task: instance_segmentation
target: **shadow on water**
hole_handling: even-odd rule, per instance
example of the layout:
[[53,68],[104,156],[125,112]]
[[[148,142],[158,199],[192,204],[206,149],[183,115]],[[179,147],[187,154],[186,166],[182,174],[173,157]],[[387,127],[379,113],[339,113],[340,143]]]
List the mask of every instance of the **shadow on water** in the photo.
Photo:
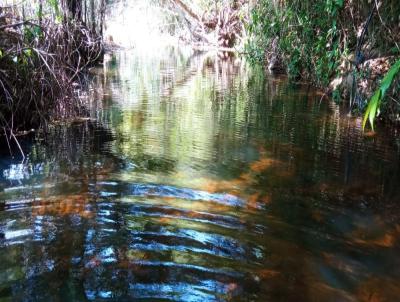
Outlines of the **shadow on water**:
[[94,70],[92,84],[86,95],[92,102],[92,114],[100,124],[87,123],[55,128],[45,140],[25,141],[28,158],[23,164],[2,152],[0,188],[0,301],[129,301],[276,301],[359,301],[395,301],[400,294],[399,235],[399,143],[395,129],[384,129],[374,137],[363,136],[359,119],[349,118],[334,104],[321,100],[321,95],[307,86],[289,83],[286,79],[265,77],[239,60],[221,61],[217,56],[167,48],[158,53],[118,52],[107,55],[105,65]]

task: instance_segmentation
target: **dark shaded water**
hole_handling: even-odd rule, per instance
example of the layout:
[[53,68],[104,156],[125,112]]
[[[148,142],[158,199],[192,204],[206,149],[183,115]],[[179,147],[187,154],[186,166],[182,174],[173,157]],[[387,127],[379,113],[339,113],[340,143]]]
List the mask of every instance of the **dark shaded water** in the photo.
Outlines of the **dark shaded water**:
[[335,105],[324,100],[312,89],[277,78],[264,78],[259,72],[249,70],[240,62],[221,62],[210,56],[187,54],[171,48],[152,54],[123,52],[108,56],[104,67],[94,71],[93,88],[87,96],[94,101],[92,111],[99,124],[81,123],[66,127],[57,127],[46,140],[25,145],[29,157],[25,163],[10,159],[4,146],[0,164],[0,301],[240,301],[397,301],[400,294],[400,207],[399,139],[395,129],[385,137],[386,129],[372,137],[362,135],[359,120],[349,118]]

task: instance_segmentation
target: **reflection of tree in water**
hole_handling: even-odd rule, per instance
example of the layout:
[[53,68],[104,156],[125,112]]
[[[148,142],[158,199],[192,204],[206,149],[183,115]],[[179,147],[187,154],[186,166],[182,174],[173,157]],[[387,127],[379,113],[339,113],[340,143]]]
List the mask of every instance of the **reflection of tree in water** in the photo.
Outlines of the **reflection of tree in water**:
[[[330,296],[344,301],[373,294],[382,297],[391,297],[390,291],[397,283],[396,256],[399,234],[396,203],[398,192],[398,150],[380,138],[366,138],[362,136],[358,122],[343,116],[336,106],[320,101],[320,96],[307,87],[291,84],[281,78],[266,78],[254,70],[241,73],[240,66],[201,56],[149,60],[140,71],[139,60],[122,55],[106,66],[106,75],[100,79],[108,98],[100,106],[99,120],[111,131],[86,124],[58,132],[42,146],[35,145],[30,158],[32,162],[43,163],[45,181],[56,185],[37,190],[41,199],[24,203],[25,210],[6,212],[10,221],[18,220],[15,230],[23,228],[33,232],[32,236],[11,238],[13,223],[5,237],[11,243],[0,258],[0,267],[12,267],[16,270],[0,288],[0,294],[18,293],[22,287],[28,289],[21,295],[34,295],[33,289],[51,285],[53,289],[35,294],[48,297],[60,295],[68,289],[72,300],[133,297],[161,295],[188,300],[187,292],[205,300],[217,297],[224,301],[241,297],[256,300],[298,299],[299,293],[306,299],[326,300]],[[25,194],[22,190],[8,195],[7,200],[13,201]],[[21,266],[21,255],[29,255],[30,259]],[[5,211],[13,205],[5,203]]]
[[[28,180],[22,180],[23,186],[6,199],[11,201],[4,204],[9,223],[4,235],[10,244],[2,249],[2,266],[9,267],[17,270],[12,274],[8,274],[9,281],[3,279],[0,291],[6,297],[12,295],[16,300],[25,301],[32,299],[39,300],[52,300],[56,297],[68,300],[80,301],[86,299],[82,281],[81,262],[84,255],[85,232],[90,226],[93,215],[91,203],[96,199],[91,193],[90,183],[95,182],[109,173],[110,169],[115,169],[116,160],[112,158],[109,145],[113,138],[112,133],[107,129],[88,123],[83,125],[60,128],[55,129],[49,133],[45,143],[34,144],[29,155],[29,165],[36,165],[40,164],[41,168],[38,174],[27,175]],[[18,220],[14,220],[10,211],[14,202],[20,200],[22,207],[18,211]],[[41,182],[40,188],[31,192],[31,186]],[[18,230],[24,225],[27,227],[25,235]],[[20,198],[26,194],[33,197],[23,201]],[[22,263],[20,257],[26,258]],[[9,254],[16,255],[10,258]]]
[[[293,293],[294,300],[299,292],[310,292],[309,300],[314,295],[323,300],[331,296],[351,300],[356,289],[351,286],[346,290],[334,288],[329,277],[322,283],[320,269],[342,280],[344,284],[352,284],[351,278],[366,279],[365,272],[359,269],[360,264],[352,262],[350,254],[357,254],[360,259],[374,259],[366,252],[361,252],[368,245],[371,249],[393,247],[400,235],[396,228],[389,223],[385,225],[374,224],[374,228],[368,229],[352,212],[365,207],[376,210],[368,214],[369,219],[378,219],[383,214],[389,222],[393,213],[385,213],[392,208],[398,195],[398,176],[394,179],[388,175],[398,175],[398,168],[381,159],[390,157],[396,162],[396,151],[391,148],[381,150],[384,142],[366,141],[355,122],[343,116],[334,106],[330,108],[319,102],[320,97],[309,90],[295,90],[285,82],[274,79],[265,79],[264,86],[267,93],[250,79],[247,92],[255,101],[240,107],[240,100],[235,94],[226,96],[215,108],[215,117],[222,126],[216,128],[224,131],[216,136],[214,147],[218,149],[219,162],[224,170],[230,169],[235,176],[245,167],[250,171],[230,180],[204,180],[200,186],[207,190],[239,194],[247,200],[250,209],[256,209],[266,204],[271,214],[267,223],[271,230],[276,230],[272,236],[266,236],[265,241],[269,247],[275,266],[265,265],[273,271],[261,272],[272,286],[264,286],[264,294],[270,297],[289,297]],[[330,263],[324,255],[337,253],[338,249],[344,252],[339,257],[342,268]],[[293,291],[283,293],[281,283],[293,287]],[[345,266],[352,270],[350,277],[346,271]],[[255,219],[253,210],[248,219]],[[367,149],[369,156],[363,157]],[[368,240],[362,239],[367,234]],[[248,164],[250,158],[253,162]]]

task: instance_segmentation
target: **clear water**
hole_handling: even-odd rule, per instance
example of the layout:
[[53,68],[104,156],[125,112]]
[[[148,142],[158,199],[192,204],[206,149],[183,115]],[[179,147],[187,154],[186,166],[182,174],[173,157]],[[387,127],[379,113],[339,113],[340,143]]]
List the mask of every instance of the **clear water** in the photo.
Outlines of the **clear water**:
[[374,136],[363,135],[358,119],[350,118],[335,105],[324,99],[310,87],[290,83],[283,78],[266,77],[237,60],[222,61],[212,55],[196,54],[166,47],[153,53],[119,52],[108,56],[105,65],[94,70],[92,87],[87,96],[96,122],[76,123],[68,127],[56,127],[44,140],[22,141],[28,157],[24,163],[10,157],[6,145],[2,146],[0,164],[0,301],[320,301],[397,301],[400,294],[400,207],[399,139],[395,129],[383,129]]

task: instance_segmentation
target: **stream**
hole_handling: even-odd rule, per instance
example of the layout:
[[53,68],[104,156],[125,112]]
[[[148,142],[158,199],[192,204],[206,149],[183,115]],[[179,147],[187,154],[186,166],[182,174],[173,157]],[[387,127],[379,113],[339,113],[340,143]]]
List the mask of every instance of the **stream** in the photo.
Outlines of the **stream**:
[[221,60],[214,54],[197,53],[186,49],[167,47],[151,52],[122,50],[107,54],[104,64],[92,70],[90,87],[82,96],[87,99],[93,120],[74,123],[68,126],[54,126],[46,137],[21,141],[27,158],[22,164],[17,152],[11,158],[6,144],[0,147],[0,301],[337,301],[398,301],[400,294],[400,160],[400,139],[396,129],[385,129],[372,136],[362,133],[361,119],[347,116],[347,111],[325,98],[310,86],[290,82],[284,77],[267,76],[238,59]]

